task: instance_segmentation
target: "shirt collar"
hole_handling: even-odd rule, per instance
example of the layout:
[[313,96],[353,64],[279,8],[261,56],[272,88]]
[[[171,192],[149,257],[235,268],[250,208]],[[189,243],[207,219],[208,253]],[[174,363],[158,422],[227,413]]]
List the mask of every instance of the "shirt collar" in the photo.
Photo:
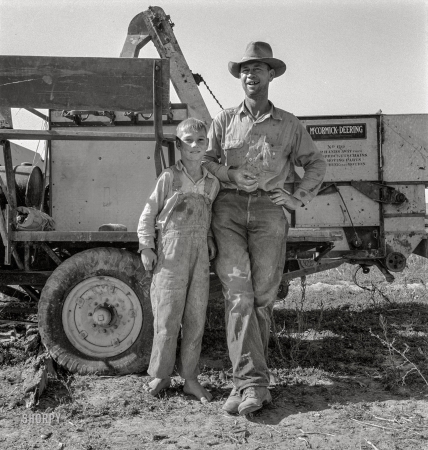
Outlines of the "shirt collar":
[[[266,118],[270,116],[274,119],[277,120],[282,120],[281,116],[271,101],[270,102],[269,100],[270,108],[269,112],[262,117]],[[248,115],[248,113],[247,109],[245,105],[245,101],[243,101],[235,110],[234,114],[237,115],[243,114]]]
[[[176,167],[179,171],[183,171],[187,174],[187,170],[180,159],[175,163]],[[203,164],[201,164],[202,169],[203,173],[203,178],[207,177],[210,178],[214,178],[214,175],[213,175],[205,168]]]

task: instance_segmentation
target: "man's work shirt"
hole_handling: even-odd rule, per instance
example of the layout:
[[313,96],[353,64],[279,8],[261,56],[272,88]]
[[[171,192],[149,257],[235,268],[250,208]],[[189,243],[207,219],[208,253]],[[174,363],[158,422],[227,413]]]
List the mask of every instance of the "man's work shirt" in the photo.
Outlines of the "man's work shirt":
[[245,168],[257,177],[259,189],[270,191],[276,188],[284,189],[284,184],[290,172],[292,165],[304,168],[305,172],[304,176],[293,195],[306,204],[315,197],[322,183],[327,167],[326,161],[299,120],[292,114],[271,105],[270,111],[255,121],[247,110],[243,101],[240,106],[222,111],[214,119],[209,132],[209,146],[203,165],[220,180],[222,189],[236,189],[237,185],[230,181],[227,173],[229,168]]
[[[174,175],[173,171],[169,168],[162,172],[157,181],[156,187],[147,201],[139,220],[137,232],[139,240],[139,251],[145,248],[155,249],[155,244],[156,230],[162,230],[164,226],[168,221],[180,194],[181,193],[196,193],[208,198],[211,204],[218,194],[220,186],[219,182],[206,168],[202,166],[203,176],[199,181],[195,182],[190,176],[180,159],[175,165],[179,172],[180,176],[181,186],[180,191],[173,191],[172,187],[173,183]],[[205,194],[205,181],[207,177],[213,179],[212,185],[209,194]],[[211,231],[207,234],[212,236]]]

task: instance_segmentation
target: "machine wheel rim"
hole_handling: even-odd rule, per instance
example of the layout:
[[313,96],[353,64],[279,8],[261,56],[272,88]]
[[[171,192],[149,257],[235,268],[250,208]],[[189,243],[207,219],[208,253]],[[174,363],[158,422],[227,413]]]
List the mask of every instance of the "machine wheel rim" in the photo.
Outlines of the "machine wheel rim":
[[88,278],[77,284],[68,294],[63,305],[62,316],[63,328],[67,337],[75,348],[88,356],[101,358],[115,356],[127,350],[136,341],[143,326],[143,311],[137,295],[127,284],[116,278],[107,276],[97,276]]

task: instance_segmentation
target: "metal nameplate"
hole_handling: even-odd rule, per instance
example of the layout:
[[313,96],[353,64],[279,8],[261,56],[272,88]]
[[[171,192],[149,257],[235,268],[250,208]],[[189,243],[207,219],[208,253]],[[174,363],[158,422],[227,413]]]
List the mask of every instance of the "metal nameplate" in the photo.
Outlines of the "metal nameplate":
[[341,139],[339,140],[348,139],[367,139],[366,123],[345,124],[341,124],[333,124],[311,125],[307,125],[306,128],[308,132],[313,140],[332,140]]

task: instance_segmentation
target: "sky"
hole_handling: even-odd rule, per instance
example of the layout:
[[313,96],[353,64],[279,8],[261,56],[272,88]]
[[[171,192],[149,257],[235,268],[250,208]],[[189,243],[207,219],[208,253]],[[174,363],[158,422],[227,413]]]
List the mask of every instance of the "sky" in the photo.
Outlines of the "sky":
[[[282,59],[288,65],[285,74],[271,82],[270,99],[277,106],[299,116],[373,114],[381,109],[384,114],[428,113],[428,0],[159,0],[155,3],[131,0],[0,0],[0,55],[78,56],[118,57],[124,43],[129,23],[135,15],[152,5],[161,6],[175,24],[174,32],[190,68],[195,73],[201,74],[224,108],[234,106],[244,100],[239,80],[232,77],[227,68],[228,61],[240,61],[249,41],[262,40],[271,44],[275,57]],[[41,128],[41,123],[23,110],[14,110],[14,128]],[[200,89],[212,116],[218,113],[220,108],[202,84]],[[156,50],[151,43],[140,51],[140,57],[158,57]],[[172,94],[172,101],[179,102],[178,97]]]

